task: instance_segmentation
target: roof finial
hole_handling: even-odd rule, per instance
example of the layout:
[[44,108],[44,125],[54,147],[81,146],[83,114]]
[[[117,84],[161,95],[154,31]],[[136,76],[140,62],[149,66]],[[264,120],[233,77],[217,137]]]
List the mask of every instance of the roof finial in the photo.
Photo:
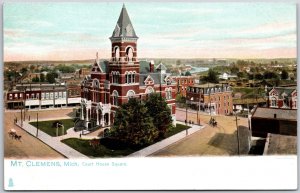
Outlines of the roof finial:
[[96,60],[98,60],[98,52],[96,52]]
[[123,7],[121,8],[126,8],[125,5],[125,3],[123,3]]

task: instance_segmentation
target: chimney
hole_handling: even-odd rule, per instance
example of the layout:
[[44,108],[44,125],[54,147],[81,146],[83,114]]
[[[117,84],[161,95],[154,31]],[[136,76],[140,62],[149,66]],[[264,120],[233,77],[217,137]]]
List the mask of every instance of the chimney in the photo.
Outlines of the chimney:
[[274,114],[274,118],[276,119],[277,118],[277,114]]
[[149,66],[150,72],[154,72],[154,61],[152,59],[149,64]]

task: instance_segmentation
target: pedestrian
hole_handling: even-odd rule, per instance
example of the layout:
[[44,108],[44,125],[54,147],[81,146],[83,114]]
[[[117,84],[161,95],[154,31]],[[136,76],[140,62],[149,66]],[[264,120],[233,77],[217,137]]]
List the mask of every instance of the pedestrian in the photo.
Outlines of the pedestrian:
[[79,136],[80,136],[81,139],[81,132]]
[[28,121],[30,121],[30,116],[29,114]]

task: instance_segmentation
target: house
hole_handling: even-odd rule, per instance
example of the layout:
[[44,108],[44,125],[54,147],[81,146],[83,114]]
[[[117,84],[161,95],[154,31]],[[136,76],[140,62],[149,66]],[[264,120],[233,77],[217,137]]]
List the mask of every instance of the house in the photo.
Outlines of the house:
[[262,137],[266,138],[268,134],[268,133],[286,135],[297,136],[297,110],[295,109],[289,109],[269,108],[257,107],[251,116],[251,125],[250,127],[252,132],[252,136],[258,137]]
[[172,76],[173,80],[177,81],[176,82],[177,87],[176,89],[176,93],[180,95],[185,97],[186,95],[186,91],[188,86],[191,86],[195,84],[195,77],[193,76]]
[[208,83],[206,84],[189,86],[187,90],[187,99],[190,104],[194,104],[195,105],[199,108],[199,102],[200,104],[200,111],[203,111],[211,114],[215,114],[228,115],[233,113],[232,92],[232,90],[230,86],[225,84],[216,84]]
[[273,108],[278,108],[293,109],[297,109],[297,92],[296,87],[278,87],[268,88],[266,87],[267,96],[266,96],[268,103],[268,107]]
[[23,108],[30,109],[53,108],[61,107],[74,106],[79,105],[81,101],[81,89],[79,85],[68,85],[63,83],[59,84],[52,84],[32,83],[17,84],[15,88],[11,91],[7,91],[6,96],[6,107],[9,109],[14,109]]

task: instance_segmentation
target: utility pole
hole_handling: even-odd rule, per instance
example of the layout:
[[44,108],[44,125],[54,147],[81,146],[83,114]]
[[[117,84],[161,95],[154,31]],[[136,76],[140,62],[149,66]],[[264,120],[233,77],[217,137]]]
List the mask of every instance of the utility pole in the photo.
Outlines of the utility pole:
[[21,118],[20,116],[21,122],[21,127],[23,127],[23,115],[22,111],[23,109],[21,107]]
[[240,155],[240,149],[239,136],[238,122],[236,121],[238,121],[237,116],[236,110],[235,112],[235,116],[236,120],[235,118],[236,123],[237,133],[237,140],[238,146],[237,147],[238,151],[238,155]]
[[200,109],[201,95],[201,88],[199,88],[199,105],[197,113],[197,119],[198,125],[200,125],[200,121],[198,113],[199,114],[200,113]]
[[36,137],[38,137],[39,126],[38,123],[38,111],[37,114],[37,128]]

